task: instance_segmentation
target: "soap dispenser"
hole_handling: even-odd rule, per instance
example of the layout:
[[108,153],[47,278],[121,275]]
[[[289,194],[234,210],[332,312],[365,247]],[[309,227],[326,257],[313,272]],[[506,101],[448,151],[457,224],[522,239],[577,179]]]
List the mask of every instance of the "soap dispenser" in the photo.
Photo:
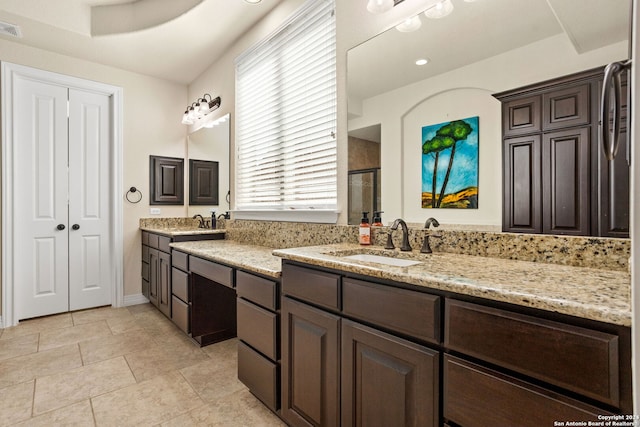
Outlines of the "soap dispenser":
[[217,221],[216,214],[215,210],[211,210],[211,229],[213,229],[215,230],[217,226]]
[[385,211],[375,211],[374,214],[372,226],[383,226],[381,215]]
[[369,223],[368,214],[370,212],[363,212],[362,214],[363,216],[359,228],[359,243],[362,245],[371,245],[371,228]]

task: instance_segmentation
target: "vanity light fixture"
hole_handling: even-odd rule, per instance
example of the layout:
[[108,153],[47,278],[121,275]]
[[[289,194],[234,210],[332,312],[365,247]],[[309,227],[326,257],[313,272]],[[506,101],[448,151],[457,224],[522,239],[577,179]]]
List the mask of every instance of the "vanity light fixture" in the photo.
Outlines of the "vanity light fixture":
[[412,32],[418,30],[421,26],[421,21],[418,15],[411,17],[406,19],[395,27],[398,31],[403,32]]
[[367,6],[367,10],[371,13],[377,14],[386,12],[390,10],[394,7],[394,0],[369,0]]
[[229,114],[227,112],[227,114],[214,120],[210,121],[207,123],[203,125],[203,127],[208,128],[212,128],[226,122],[229,118]]
[[426,58],[423,58],[416,60],[415,64],[419,66],[426,65],[429,61],[430,60]]
[[424,12],[425,16],[432,19],[439,19],[444,17],[448,15],[453,11],[454,7],[451,0],[442,0],[437,3],[433,6]]
[[182,124],[191,125],[197,120],[202,118],[213,111],[219,108],[221,103],[221,97],[212,98],[210,94],[204,94],[202,98],[199,98],[189,106],[187,108],[182,119]]
[[243,0],[247,3],[252,4],[257,4],[261,2],[263,0]]

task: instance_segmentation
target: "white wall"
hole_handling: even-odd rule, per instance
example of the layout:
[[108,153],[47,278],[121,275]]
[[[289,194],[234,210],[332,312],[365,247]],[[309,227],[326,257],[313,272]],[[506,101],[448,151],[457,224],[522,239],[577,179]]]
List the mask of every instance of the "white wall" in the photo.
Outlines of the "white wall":
[[[124,257],[124,295],[135,295],[141,292],[140,267],[141,263],[140,234],[138,227],[139,218],[149,216],[149,155],[185,157],[186,128],[180,122],[187,100],[187,87],[158,79],[30,47],[0,39],[0,60],[118,86],[123,88],[123,109],[124,113],[123,134],[123,188],[119,190],[123,197],[130,186],[135,186],[142,191],[143,197],[139,204],[134,204],[124,201],[123,213]],[[185,216],[186,206],[162,206],[162,216]]]
[[[627,42],[617,44],[580,55],[576,54],[565,35],[558,35],[510,52],[505,53],[363,101],[361,116],[348,122],[349,129],[356,129],[380,123],[382,128],[382,208],[385,212],[385,223],[399,216],[412,223],[420,223],[430,216],[435,216],[443,223],[499,226],[502,222],[501,181],[501,134],[500,103],[491,94],[599,66],[627,57]],[[434,210],[421,208],[421,127],[479,115],[480,127],[479,150],[479,209],[450,209]]]

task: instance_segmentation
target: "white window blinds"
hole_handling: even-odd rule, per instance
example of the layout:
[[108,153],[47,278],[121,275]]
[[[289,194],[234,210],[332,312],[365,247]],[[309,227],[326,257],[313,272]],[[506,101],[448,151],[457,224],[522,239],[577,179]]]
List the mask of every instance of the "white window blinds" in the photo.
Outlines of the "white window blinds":
[[337,201],[336,154],[336,61],[334,0],[310,0],[305,3],[296,14],[269,38],[240,56],[236,61],[236,210],[305,210],[320,209],[335,210]]

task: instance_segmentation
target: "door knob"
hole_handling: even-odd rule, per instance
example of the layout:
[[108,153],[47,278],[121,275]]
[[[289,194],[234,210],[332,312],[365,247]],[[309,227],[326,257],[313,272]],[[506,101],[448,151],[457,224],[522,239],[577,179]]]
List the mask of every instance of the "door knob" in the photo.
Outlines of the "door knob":
[[80,228],[79,224],[74,224],[72,227],[73,230],[78,230]]
[[59,224],[58,226],[57,224],[57,229],[61,231],[65,229],[65,225],[63,224]]

